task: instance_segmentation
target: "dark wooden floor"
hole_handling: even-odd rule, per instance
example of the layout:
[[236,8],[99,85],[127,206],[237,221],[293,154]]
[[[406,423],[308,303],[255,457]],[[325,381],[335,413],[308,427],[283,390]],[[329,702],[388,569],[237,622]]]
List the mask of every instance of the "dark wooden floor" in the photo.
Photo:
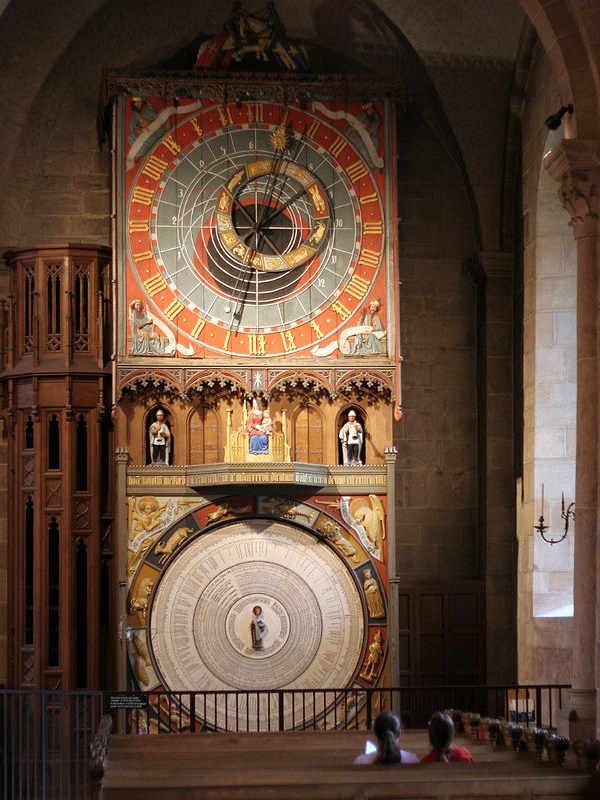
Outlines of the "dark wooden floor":
[[[352,800],[408,798],[426,800],[462,800],[468,798],[503,800],[569,800],[573,798],[600,799],[600,775],[591,776],[578,769],[572,754],[563,768],[547,760],[539,762],[533,754],[515,752],[507,748],[493,748],[488,744],[459,737],[456,742],[469,746],[475,758],[475,763],[358,766],[353,764],[354,757],[363,751],[368,734],[364,731],[324,732],[315,731],[299,733],[198,734],[194,735],[112,736],[108,751],[108,764],[100,797],[104,800],[197,800]],[[401,746],[422,756],[428,751],[426,731],[406,731]]]

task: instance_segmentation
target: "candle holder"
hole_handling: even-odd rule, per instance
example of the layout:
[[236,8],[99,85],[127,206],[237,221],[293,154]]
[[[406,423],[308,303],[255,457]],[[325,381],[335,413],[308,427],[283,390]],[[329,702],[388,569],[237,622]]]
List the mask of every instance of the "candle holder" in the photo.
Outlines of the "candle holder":
[[566,537],[568,533],[569,523],[570,519],[575,519],[575,510],[574,512],[575,501],[571,502],[565,510],[565,506],[564,493],[562,493],[561,510],[561,517],[564,521],[564,530],[562,534],[559,538],[555,538],[551,535],[546,535],[550,527],[544,524],[543,507],[543,501],[542,504],[542,513],[539,518],[538,524],[534,525],[534,529],[541,535],[544,540],[552,545],[563,541]]

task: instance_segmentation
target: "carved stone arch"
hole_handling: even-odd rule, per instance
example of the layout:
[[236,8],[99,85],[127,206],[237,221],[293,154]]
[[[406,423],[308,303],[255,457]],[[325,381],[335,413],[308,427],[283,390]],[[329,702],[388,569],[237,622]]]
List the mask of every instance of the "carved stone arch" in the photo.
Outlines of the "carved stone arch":
[[292,419],[293,441],[293,454],[292,461],[323,464],[325,459],[325,421],[322,412],[316,405],[309,403],[303,403],[296,411]]
[[175,415],[169,407],[163,403],[157,403],[148,409],[144,419],[144,428],[146,463],[151,465],[152,457],[150,443],[150,427],[155,420],[157,412],[161,409],[164,413],[164,420],[168,427],[170,432],[169,453],[168,463],[173,465],[175,454]]
[[[367,415],[363,408],[356,404],[349,404],[343,408],[338,416],[336,428],[338,433],[348,420],[348,413],[353,409],[356,414],[356,420],[362,427],[362,443],[359,454],[361,464],[366,464],[366,458],[367,423]],[[342,465],[344,462],[342,441],[338,438],[338,464]]]
[[222,461],[223,443],[223,433],[220,418],[215,408],[203,403],[192,409],[188,418],[188,437],[189,445],[188,464],[199,464],[218,463]]

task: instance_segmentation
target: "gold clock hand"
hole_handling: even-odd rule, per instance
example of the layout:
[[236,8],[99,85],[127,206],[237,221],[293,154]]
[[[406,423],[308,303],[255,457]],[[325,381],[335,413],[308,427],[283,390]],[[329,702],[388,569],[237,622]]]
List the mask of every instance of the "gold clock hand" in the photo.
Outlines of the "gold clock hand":
[[[271,160],[272,168],[267,177],[266,186],[266,191],[262,194],[261,210],[261,214],[257,221],[258,225],[264,225],[264,220],[275,194],[276,187],[278,183],[277,177],[281,175],[281,167],[284,161],[283,155]],[[279,197],[281,194],[281,187],[279,191]]]
[[306,188],[302,186],[302,188],[280,205],[275,208],[269,209],[271,213],[267,215],[266,220],[261,224],[265,225],[269,225],[270,221],[294,202],[302,195],[306,193]]

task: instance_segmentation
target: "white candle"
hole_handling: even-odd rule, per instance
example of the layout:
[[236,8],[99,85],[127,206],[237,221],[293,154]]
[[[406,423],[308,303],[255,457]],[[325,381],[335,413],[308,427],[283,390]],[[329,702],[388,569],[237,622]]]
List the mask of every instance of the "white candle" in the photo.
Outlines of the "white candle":
[[541,516],[543,519],[544,513],[544,484],[542,481],[541,488]]

